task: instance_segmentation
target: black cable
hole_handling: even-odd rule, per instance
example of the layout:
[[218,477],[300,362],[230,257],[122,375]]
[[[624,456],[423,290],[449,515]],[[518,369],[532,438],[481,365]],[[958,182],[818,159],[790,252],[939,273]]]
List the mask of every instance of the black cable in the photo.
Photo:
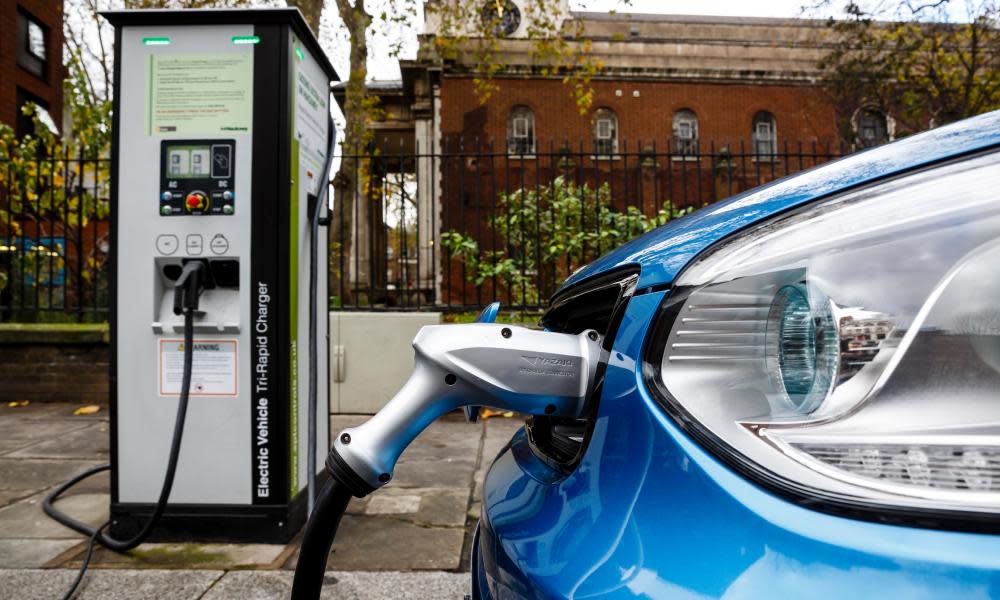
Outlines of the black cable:
[[336,142],[335,128],[331,118],[328,123],[328,151],[327,160],[320,178],[317,199],[310,220],[311,229],[310,242],[309,316],[309,376],[307,434],[308,441],[307,458],[307,514],[311,514],[315,506],[317,461],[316,451],[317,435],[317,383],[318,359],[317,354],[318,346],[317,341],[318,309],[317,304],[318,270],[317,266],[319,225],[323,206],[326,202],[329,185],[329,175],[332,165]]
[[352,496],[351,492],[335,478],[331,476],[318,493],[315,507],[306,525],[292,584],[291,600],[319,600],[328,558],[341,519]]
[[85,557],[74,581],[71,586],[63,596],[61,600],[70,600],[76,592],[89,566],[93,551],[93,548],[98,535],[106,526],[110,524],[110,520],[104,523],[101,527],[95,529],[94,534],[89,537]]
[[42,507],[47,515],[58,522],[84,535],[90,536],[86,558],[73,585],[64,598],[66,600],[72,597],[88,568],[94,541],[116,552],[125,552],[138,546],[147,538],[159,521],[165,509],[173,486],[187,411],[192,374],[193,356],[193,325],[194,309],[184,308],[184,351],[183,374],[181,393],[178,405],[167,467],[161,492],[152,516],[137,534],[125,540],[117,540],[105,534],[101,531],[109,525],[110,520],[97,528],[93,528],[55,509],[53,504],[63,493],[83,480],[95,474],[110,469],[110,464],[101,465],[76,476],[60,486],[43,500]]

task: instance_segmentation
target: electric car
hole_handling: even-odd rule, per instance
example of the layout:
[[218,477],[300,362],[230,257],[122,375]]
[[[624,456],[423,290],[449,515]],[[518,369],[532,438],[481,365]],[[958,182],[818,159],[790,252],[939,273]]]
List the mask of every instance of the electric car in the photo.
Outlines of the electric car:
[[603,331],[598,380],[584,419],[533,417],[497,456],[485,477],[482,514],[472,551],[472,595],[474,599],[625,598],[977,598],[1000,597],[1000,112],[994,112],[859,153],[714,204],[632,241],[574,274],[553,298],[541,325],[555,332]]

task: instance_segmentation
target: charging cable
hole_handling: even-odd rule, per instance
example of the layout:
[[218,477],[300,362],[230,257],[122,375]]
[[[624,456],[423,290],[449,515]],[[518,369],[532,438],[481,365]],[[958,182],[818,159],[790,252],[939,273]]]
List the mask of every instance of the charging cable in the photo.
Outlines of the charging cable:
[[[317,295],[318,289],[318,246],[319,226],[329,224],[322,219],[322,209],[327,201],[330,175],[336,144],[336,132],[334,123],[331,118],[328,122],[328,151],[326,163],[319,180],[319,189],[310,219],[311,230],[310,241],[309,315],[309,372],[307,437],[308,441],[307,458],[307,514],[312,514],[316,500],[317,440],[318,344],[317,340],[318,316]],[[329,251],[328,244],[324,244],[324,251]]]
[[65,492],[82,481],[96,474],[111,469],[110,464],[101,465],[86,471],[64,483],[44,499],[42,505],[44,512],[50,517],[69,528],[89,537],[87,549],[84,560],[75,580],[62,598],[69,600],[76,592],[89,566],[95,541],[115,552],[125,552],[136,547],[146,540],[163,515],[174,482],[188,405],[192,375],[193,355],[193,318],[198,309],[200,295],[204,289],[208,269],[202,261],[187,262],[174,285],[174,314],[184,315],[184,335],[183,378],[165,476],[153,514],[137,534],[127,539],[119,540],[111,537],[103,532],[110,524],[110,520],[95,529],[57,510],[52,504]]

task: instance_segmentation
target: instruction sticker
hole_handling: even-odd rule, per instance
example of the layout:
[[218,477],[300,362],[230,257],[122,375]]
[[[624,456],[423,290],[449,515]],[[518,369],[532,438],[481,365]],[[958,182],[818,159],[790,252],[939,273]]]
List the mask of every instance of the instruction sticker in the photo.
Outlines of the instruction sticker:
[[304,173],[308,193],[318,195],[322,170],[326,162],[328,148],[329,96],[328,91],[329,81],[319,64],[310,53],[303,52],[299,46],[299,39],[293,35],[292,41],[297,59],[294,63],[295,92],[294,97],[294,135],[299,144],[299,157],[300,171]]
[[146,118],[148,135],[169,133],[190,136],[210,136],[250,132],[252,121],[253,54],[243,53],[150,55],[147,70]]
[[[237,365],[238,343],[234,340],[194,340],[191,389],[190,396],[237,396]],[[161,396],[179,396],[181,391],[184,367],[184,340],[159,340],[159,376]]]

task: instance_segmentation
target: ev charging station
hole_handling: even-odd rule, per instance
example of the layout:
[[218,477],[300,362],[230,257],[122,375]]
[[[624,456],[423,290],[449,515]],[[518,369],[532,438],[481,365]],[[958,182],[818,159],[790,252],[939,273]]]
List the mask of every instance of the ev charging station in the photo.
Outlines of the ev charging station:
[[[297,9],[124,11],[103,13],[115,27],[115,63],[111,201],[111,533],[116,537],[131,535],[152,515],[162,486],[183,379],[185,318],[172,311],[175,284],[188,262],[204,263],[204,287],[194,316],[190,400],[172,491],[156,533],[159,539],[287,542],[306,520],[309,360],[320,367],[315,379],[315,451],[323,458],[329,449],[326,326],[321,324],[315,357],[310,357],[309,321],[311,216],[326,210],[316,207],[332,143],[328,86],[338,77]],[[326,227],[321,232],[314,290],[322,324],[328,323]]]

